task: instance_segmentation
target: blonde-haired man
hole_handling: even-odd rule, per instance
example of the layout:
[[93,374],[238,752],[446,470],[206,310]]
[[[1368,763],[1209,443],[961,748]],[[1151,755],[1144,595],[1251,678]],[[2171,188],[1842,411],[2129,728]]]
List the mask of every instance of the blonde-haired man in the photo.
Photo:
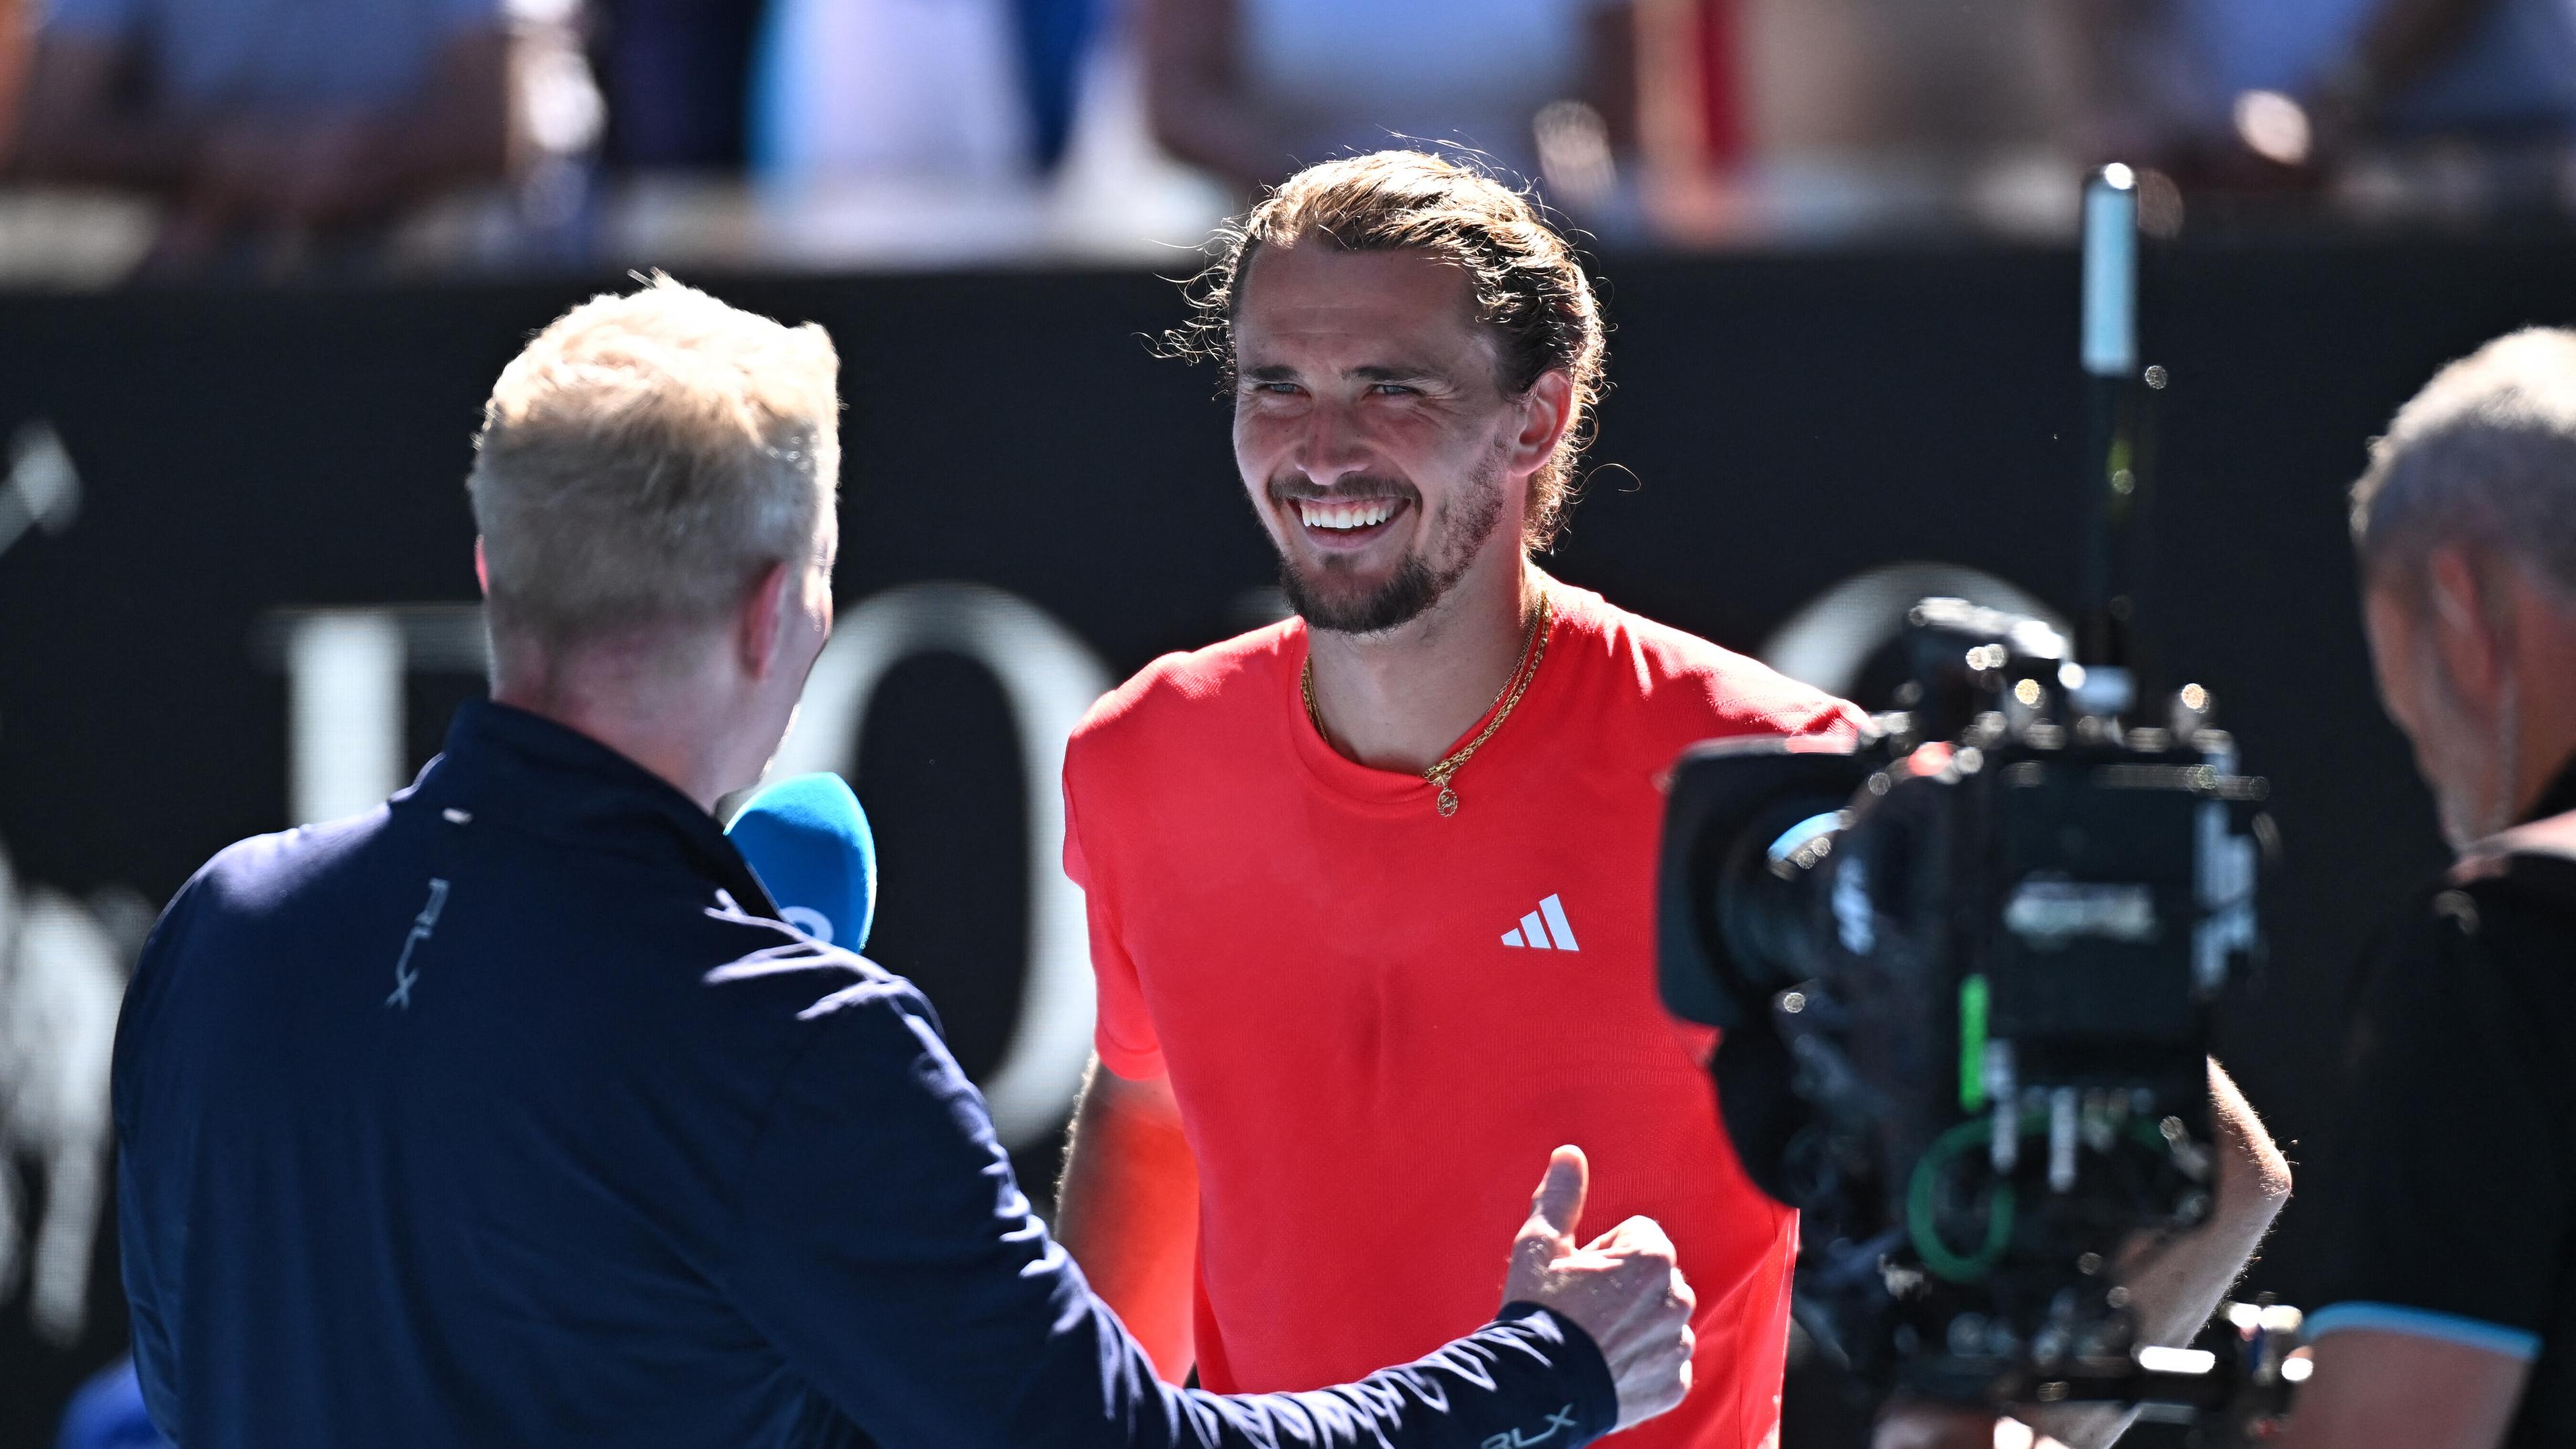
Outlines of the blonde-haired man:
[[1577,1254],[1576,1154],[1560,1153],[1508,1260],[1500,1313],[1421,1361],[1324,1393],[1238,1401],[1167,1389],[1017,1192],[982,1107],[909,984],[791,930],[710,814],[719,797],[758,779],[830,628],[837,446],[834,349],[818,328],[785,328],[658,277],[634,294],[596,298],[548,327],[503,374],[487,410],[470,484],[495,651],[494,699],[467,704],[419,782],[367,816],[242,842],[216,857],[174,900],[147,947],[124,1009],[115,1069],[123,1249],[139,1373],[155,1423],[184,1446],[404,1445],[1445,1446],[1576,1444],[1677,1402],[1689,1353],[1688,1290],[1651,1223]]

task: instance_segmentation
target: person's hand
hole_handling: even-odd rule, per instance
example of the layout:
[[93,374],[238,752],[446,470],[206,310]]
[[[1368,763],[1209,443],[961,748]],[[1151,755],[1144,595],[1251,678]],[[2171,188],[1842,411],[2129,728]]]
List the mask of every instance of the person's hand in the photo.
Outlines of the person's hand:
[[1616,1385],[1621,1430],[1678,1406],[1690,1386],[1694,1338],[1689,1322],[1696,1298],[1676,1264],[1675,1250],[1661,1227],[1651,1218],[1632,1216],[1589,1244],[1578,1248],[1575,1236],[1588,1188],[1588,1162],[1579,1147],[1557,1147],[1532,1202],[1532,1213],[1514,1241],[1503,1301],[1533,1303],[1548,1308],[1581,1327],[1603,1354]]

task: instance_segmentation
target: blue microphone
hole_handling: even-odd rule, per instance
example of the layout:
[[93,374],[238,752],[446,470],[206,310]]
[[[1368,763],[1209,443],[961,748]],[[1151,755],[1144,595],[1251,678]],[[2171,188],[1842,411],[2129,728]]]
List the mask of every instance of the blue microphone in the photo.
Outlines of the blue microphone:
[[869,823],[854,793],[837,774],[825,772],[785,778],[760,790],[731,821],[725,832],[781,909],[781,919],[821,941],[856,952],[864,945],[871,927],[876,900],[875,849]]

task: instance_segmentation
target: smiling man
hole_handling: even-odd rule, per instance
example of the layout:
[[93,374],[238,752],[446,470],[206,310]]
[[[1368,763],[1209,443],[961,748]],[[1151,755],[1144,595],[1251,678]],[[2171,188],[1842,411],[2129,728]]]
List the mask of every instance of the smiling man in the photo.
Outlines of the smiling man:
[[[1559,529],[1603,363],[1603,324],[1585,271],[1524,199],[1484,176],[1417,153],[1389,152],[1311,167],[1252,209],[1204,279],[1179,350],[1218,361],[1232,382],[1238,469],[1298,618],[1201,651],[1161,659],[1094,709],[1067,753],[1068,870],[1086,889],[1100,1004],[1096,1070],[1079,1105],[1060,1218],[1066,1243],[1165,1371],[1220,1390],[1304,1388],[1438,1345],[1491,1305],[1495,1266],[1447,1244],[1488,1241],[1527,1214],[1518,1164],[1562,1141],[1589,1148],[1596,1221],[1647,1213],[1665,1224],[1698,1290],[1696,1386],[1680,1408],[1622,1443],[1752,1447],[1775,1433],[1795,1222],[1734,1166],[1700,1063],[1710,1041],[1683,1037],[1655,999],[1651,902],[1663,772],[1685,745],[1714,735],[1851,731],[1850,708],[1750,661],[1549,579],[1530,559]],[[1396,1263],[1409,1264],[1403,1292],[1383,1291]]]

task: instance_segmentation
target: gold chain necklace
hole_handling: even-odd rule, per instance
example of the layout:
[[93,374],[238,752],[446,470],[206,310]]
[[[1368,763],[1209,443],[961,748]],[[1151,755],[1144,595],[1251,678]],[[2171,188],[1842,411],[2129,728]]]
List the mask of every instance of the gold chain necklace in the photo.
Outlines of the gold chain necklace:
[[[1459,800],[1450,782],[1457,772],[1501,726],[1517,705],[1545,656],[1548,623],[1552,612],[1551,600],[1543,592],[1513,672],[1489,709],[1490,717],[1484,727],[1462,747],[1424,770],[1424,780],[1437,788],[1436,809],[1444,819],[1455,814]],[[1311,650],[1301,668],[1301,694],[1307,715],[1317,733],[1329,743],[1331,737],[1322,720],[1314,692]]]

